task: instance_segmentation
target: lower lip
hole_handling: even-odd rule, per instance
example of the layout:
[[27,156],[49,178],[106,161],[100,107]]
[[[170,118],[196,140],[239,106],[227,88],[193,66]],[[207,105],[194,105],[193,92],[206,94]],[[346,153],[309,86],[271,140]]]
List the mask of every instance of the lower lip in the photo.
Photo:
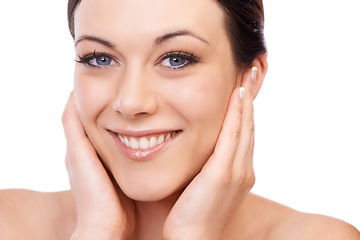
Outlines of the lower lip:
[[175,139],[179,134],[181,132],[179,132],[169,139],[161,144],[155,146],[151,148],[145,149],[134,149],[127,146],[121,142],[117,134],[113,132],[110,131],[110,132],[116,143],[124,154],[127,157],[132,160],[137,161],[145,161],[149,160],[153,158],[159,153],[170,145]]

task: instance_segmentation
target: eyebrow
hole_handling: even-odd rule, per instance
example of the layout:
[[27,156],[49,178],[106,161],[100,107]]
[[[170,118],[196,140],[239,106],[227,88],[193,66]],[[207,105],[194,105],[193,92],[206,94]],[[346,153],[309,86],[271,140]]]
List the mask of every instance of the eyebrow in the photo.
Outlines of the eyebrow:
[[[156,38],[154,41],[153,46],[155,46],[159,45],[165,41],[178,36],[191,36],[209,45],[211,44],[208,41],[194,33],[190,31],[186,30],[182,30],[178,31],[167,33],[161,36]],[[76,46],[81,42],[85,40],[96,42],[111,48],[115,48],[114,44],[108,41],[101,38],[89,35],[81,35],[78,40],[75,41],[75,46]]]
[[203,42],[209,45],[211,44],[208,41],[194,33],[190,31],[186,30],[181,30],[179,31],[178,31],[167,33],[161,36],[156,38],[154,42],[154,46],[155,46],[159,45],[165,41],[166,41],[172,38],[179,36],[191,36],[198,39]]
[[115,45],[108,41],[100,38],[98,37],[87,35],[82,35],[82,37],[81,35],[77,41],[76,39],[75,46],[76,46],[82,41],[86,40],[91,41],[97,42],[108,47],[113,48],[115,47]]

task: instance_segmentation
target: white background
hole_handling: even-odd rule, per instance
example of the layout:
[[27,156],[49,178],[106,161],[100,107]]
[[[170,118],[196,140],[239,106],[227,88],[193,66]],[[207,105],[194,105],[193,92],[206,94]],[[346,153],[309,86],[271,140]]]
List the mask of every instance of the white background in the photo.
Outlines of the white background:
[[[302,211],[324,214],[339,218],[351,223],[360,229],[360,79],[360,35],[360,0],[337,1],[333,0],[264,0],[266,19],[266,36],[269,54],[269,70],[262,89],[255,102],[256,116],[256,131],[255,166],[257,180],[253,192]],[[0,3],[0,47],[0,188],[27,188],[42,191],[54,191],[68,189],[69,185],[64,164],[65,144],[61,122],[62,111],[72,87],[74,59],[73,44],[67,28],[66,1],[37,0],[33,1],[19,0]]]

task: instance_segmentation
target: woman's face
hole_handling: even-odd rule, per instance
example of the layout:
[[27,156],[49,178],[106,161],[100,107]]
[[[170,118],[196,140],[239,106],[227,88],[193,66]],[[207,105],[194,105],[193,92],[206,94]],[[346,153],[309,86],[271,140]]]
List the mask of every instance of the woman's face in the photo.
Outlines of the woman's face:
[[76,64],[74,93],[80,118],[90,139],[103,161],[112,173],[122,190],[133,200],[152,201],[163,199],[186,186],[200,170],[212,153],[226,113],[229,98],[239,75],[233,61],[230,43],[225,32],[223,11],[216,1],[208,0],[158,0],[154,1],[144,0],[83,0],[75,14],[75,35],[77,59],[80,63]]

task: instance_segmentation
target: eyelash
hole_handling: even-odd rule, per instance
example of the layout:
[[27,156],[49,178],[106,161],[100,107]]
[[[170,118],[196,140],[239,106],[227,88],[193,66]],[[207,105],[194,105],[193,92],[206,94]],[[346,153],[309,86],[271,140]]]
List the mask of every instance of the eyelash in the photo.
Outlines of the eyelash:
[[[191,54],[185,52],[179,51],[171,51],[166,53],[157,60],[157,65],[159,65],[165,61],[167,59],[171,60],[169,59],[173,58],[172,60],[178,59],[182,59],[186,61],[188,61],[187,62],[180,66],[174,66],[172,67],[168,66],[164,66],[171,69],[178,70],[186,67],[191,64],[199,62],[199,58],[198,58],[191,53]],[[92,63],[90,61],[99,57],[103,57],[108,58],[108,59],[117,63],[111,55],[104,53],[97,53],[95,49],[94,52],[90,54],[83,56],[78,55],[79,60],[74,59],[77,63],[84,64],[91,67],[99,68],[108,67],[112,65],[96,65]]]
[[99,68],[103,67],[107,67],[110,65],[101,66],[95,65],[91,63],[91,59],[92,60],[99,57],[105,57],[117,63],[111,55],[104,53],[97,53],[95,49],[94,52],[90,54],[86,55],[83,57],[79,55],[78,56],[79,60],[74,59],[77,63],[84,64],[91,67]]

